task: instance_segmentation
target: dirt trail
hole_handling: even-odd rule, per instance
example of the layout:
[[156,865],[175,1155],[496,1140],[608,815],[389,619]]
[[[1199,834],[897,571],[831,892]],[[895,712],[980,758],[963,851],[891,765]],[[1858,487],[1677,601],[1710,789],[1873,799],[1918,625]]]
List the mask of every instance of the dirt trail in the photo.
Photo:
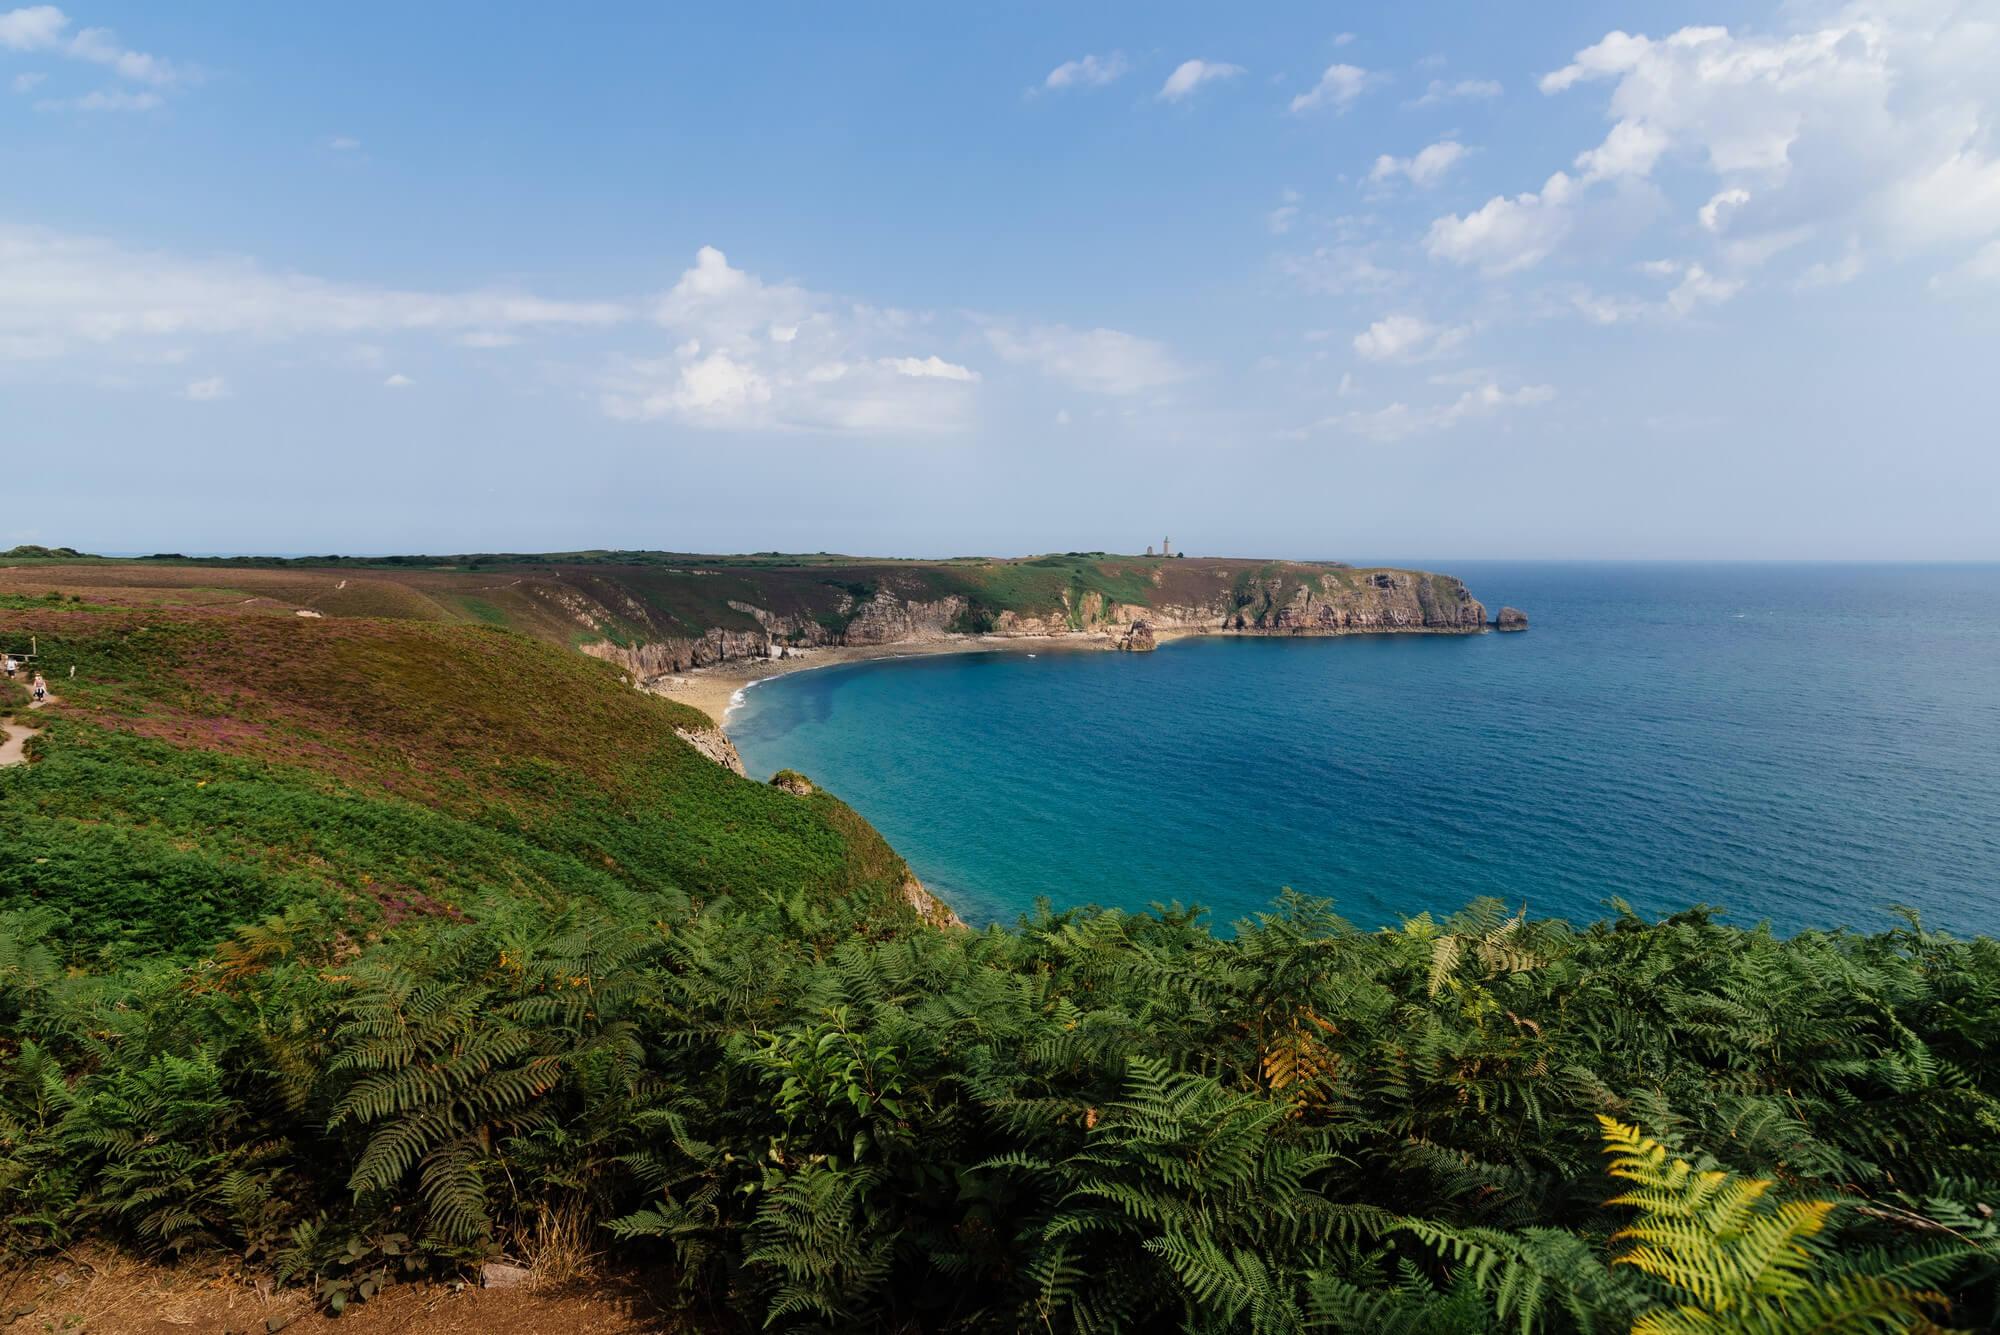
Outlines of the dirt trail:
[[0,767],[14,766],[25,763],[25,743],[36,735],[36,730],[9,721],[0,724]]
[[[25,748],[27,742],[37,734],[37,730],[16,720],[0,721],[0,767],[16,766],[26,763]],[[43,701],[30,703],[28,707],[32,711],[57,702],[57,697],[51,696]]]

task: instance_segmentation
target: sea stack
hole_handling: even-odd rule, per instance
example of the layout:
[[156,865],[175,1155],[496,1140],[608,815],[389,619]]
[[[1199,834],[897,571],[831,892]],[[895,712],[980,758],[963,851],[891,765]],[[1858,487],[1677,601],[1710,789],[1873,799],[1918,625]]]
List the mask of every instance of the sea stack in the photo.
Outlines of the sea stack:
[[1118,650],[1133,652],[1145,652],[1157,649],[1157,642],[1153,630],[1147,622],[1142,620],[1133,622],[1124,637],[1117,642]]
[[1528,620],[1525,614],[1518,609],[1511,606],[1503,606],[1496,615],[1493,625],[1497,631],[1525,631],[1528,627]]

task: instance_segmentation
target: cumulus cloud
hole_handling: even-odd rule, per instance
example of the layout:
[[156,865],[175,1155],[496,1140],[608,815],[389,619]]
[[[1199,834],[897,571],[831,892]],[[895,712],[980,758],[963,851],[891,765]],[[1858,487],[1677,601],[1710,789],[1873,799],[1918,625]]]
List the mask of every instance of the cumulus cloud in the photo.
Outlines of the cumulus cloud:
[[0,12],[0,49],[27,52],[47,50],[57,46],[69,22],[62,10],[52,5],[38,5]]
[[1399,176],[1418,186],[1428,186],[1438,182],[1465,157],[1467,150],[1458,142],[1448,139],[1431,144],[1410,157],[1400,158],[1386,154],[1379,156],[1369,174],[1369,181],[1384,182]]
[[394,389],[408,388],[415,383],[412,378],[400,372],[389,375],[383,382],[384,387]]
[[1021,328],[995,324],[986,329],[987,340],[997,354],[1010,363],[1030,365],[1046,375],[1086,391],[1115,396],[1129,396],[1168,386],[1187,378],[1188,372],[1162,343],[1116,330],[1103,328],[1080,330],[1061,325],[1044,325]]
[[1122,52],[1115,51],[1103,58],[1091,53],[1077,59],[1064,62],[1050,71],[1041,85],[1044,89],[1054,91],[1080,87],[1102,87],[1114,82],[1128,71],[1129,66]]
[[213,376],[188,383],[181,392],[181,397],[194,402],[206,402],[220,400],[230,397],[230,390],[223,376]]
[[1698,218],[1704,229],[1712,233],[1719,233],[1725,230],[1727,216],[1752,198],[1748,191],[1740,188],[1730,188],[1716,193],[1698,210]]
[[1374,323],[1351,340],[1355,352],[1365,360],[1377,362],[1412,362],[1442,355],[1463,342],[1473,332],[1468,325],[1441,327],[1411,314],[1392,314]]
[[1342,112],[1364,93],[1377,79],[1367,70],[1350,64],[1335,63],[1327,68],[1313,88],[1291,99],[1290,109],[1294,114],[1327,108]]
[[1740,279],[1718,277],[1710,273],[1700,263],[1690,263],[1684,269],[1680,281],[1668,295],[1666,304],[1675,314],[1688,315],[1701,305],[1719,305],[1733,299],[1742,289],[1745,283]]
[[86,28],[72,32],[69,15],[54,5],[37,5],[0,12],[0,49],[29,53],[46,53],[106,68],[121,78],[162,89],[188,81],[188,71],[162,58],[124,46],[108,28]]
[[1497,196],[1467,216],[1449,215],[1433,220],[1424,242],[1432,257],[1479,268],[1491,275],[1503,275],[1531,267],[1551,254],[1569,233],[1573,221],[1568,207],[1576,185],[1564,172],[1554,173],[1539,192],[1526,192],[1513,197]]
[[1246,72],[1243,67],[1233,64],[1195,59],[1190,59],[1180,64],[1166,79],[1157,95],[1161,100],[1176,102],[1184,100],[1206,84],[1236,77]]
[[1738,33],[1722,27],[1687,27],[1657,39],[1614,31],[1541,80],[1543,91],[1557,94],[1591,82],[1610,85],[1607,113],[1615,122],[1602,152],[1610,153],[1616,139],[1645,148],[1629,157],[1633,174],[1646,175],[1663,152],[1683,154],[1719,179],[1701,221],[1710,232],[1738,237],[1849,222],[1902,249],[1980,240],[2000,230],[2000,160],[1993,153],[1992,128],[2000,114],[2000,25],[1980,7],[1941,0],[1855,0],[1777,34]]
[[679,340],[670,355],[654,358],[622,357],[604,378],[601,403],[610,416],[635,421],[670,419],[707,428],[934,434],[955,431],[969,425],[976,371],[932,353],[921,355],[896,347],[927,335],[923,318],[842,300],[786,282],[770,282],[730,264],[722,250],[703,246],[692,265],[653,307],[653,322]]
[[359,151],[362,146],[360,141],[355,137],[344,135],[337,135],[329,137],[324,144],[330,151],[348,153]]
[[1424,239],[1431,256],[1501,276],[1536,267],[1561,250],[1601,255],[1638,213],[1664,205],[1692,218],[1710,247],[1706,255],[1663,266],[1676,285],[1659,301],[1587,294],[1570,303],[1588,319],[1679,318],[1733,299],[1779,256],[1796,251],[1806,257],[1789,286],[1807,291],[1853,280],[1879,250],[1903,259],[1931,254],[1948,266],[2000,238],[2000,80],[2000,25],[1987,7],[1949,0],[1803,0],[1776,32],[1688,26],[1659,37],[1612,31],[1539,80],[1552,97],[1602,87],[1608,130],[1536,191],[1493,197],[1473,212],[1437,218]]

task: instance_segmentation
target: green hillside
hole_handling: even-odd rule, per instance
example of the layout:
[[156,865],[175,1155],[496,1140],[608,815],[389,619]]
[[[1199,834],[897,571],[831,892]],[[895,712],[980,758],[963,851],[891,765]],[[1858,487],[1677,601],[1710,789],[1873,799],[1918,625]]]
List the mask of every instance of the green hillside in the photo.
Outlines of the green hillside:
[[890,905],[905,873],[899,858],[843,805],[823,793],[806,800],[737,778],[694,752],[675,730],[712,726],[700,712],[632,690],[613,667],[498,630],[375,619],[308,620],[220,613],[65,609],[0,613],[0,639],[25,646],[32,635],[58,684],[62,706],[40,714],[34,764],[0,776],[7,799],[0,807],[0,906],[45,905],[59,917],[66,964],[204,952],[242,923],[307,903],[371,932],[412,913],[457,912],[496,888],[526,903],[638,893],[684,902],[765,896],[774,886],[828,900],[872,893]]
[[28,1266],[79,1243],[237,1261],[339,1308],[391,1282],[588,1246],[613,1267],[663,1277],[692,1309],[752,1328],[909,1331],[1802,1332],[1991,1330],[2000,1308],[2000,945],[1903,926],[1782,938],[1688,913],[1578,925],[1521,918],[1495,903],[1365,933],[1298,897],[1218,938],[1195,910],[1046,912],[984,933],[927,926],[904,901],[902,861],[838,800],[738,779],[677,736],[705,718],[631,689],[615,669],[523,634],[469,622],[297,615],[266,602],[199,596],[193,584],[127,587],[132,606],[11,597],[0,603],[0,647],[32,639],[61,699],[31,714],[16,692],[0,703],[38,729],[25,764],[0,769],[0,1256]]
[[935,626],[942,632],[981,633],[1017,618],[1050,630],[1088,630],[1111,624],[1118,609],[1192,614],[1215,628],[1261,629],[1275,612],[1304,593],[1366,606],[1383,598],[1376,576],[1409,580],[1415,593],[1408,609],[1422,627],[1463,630],[1479,627],[1478,603],[1449,575],[1356,568],[1337,563],[1210,558],[1165,558],[1081,552],[1008,559],[969,557],[934,562],[770,553],[738,556],[637,552],[302,558],[190,558],[173,554],[129,560],[79,559],[68,549],[33,548],[0,558],[0,593],[46,594],[164,606],[260,607],[270,611],[308,610],[325,617],[378,617],[502,626],[557,644],[626,650],[645,645],[686,645],[713,634],[764,635],[789,644],[839,642],[851,624],[878,600],[954,609]]

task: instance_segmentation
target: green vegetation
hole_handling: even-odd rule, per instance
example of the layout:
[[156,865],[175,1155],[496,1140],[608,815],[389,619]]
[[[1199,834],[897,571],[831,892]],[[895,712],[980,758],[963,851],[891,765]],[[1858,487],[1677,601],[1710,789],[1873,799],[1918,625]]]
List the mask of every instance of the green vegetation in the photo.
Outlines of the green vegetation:
[[902,900],[903,863],[853,812],[823,793],[738,779],[676,738],[703,717],[631,690],[612,668],[511,633],[467,624],[39,606],[0,614],[0,636],[37,633],[48,663],[80,667],[25,765],[0,776],[0,1249],[27,1258],[91,1237],[145,1252],[232,1252],[339,1307],[402,1275],[442,1273],[501,1251],[528,1257],[552,1219],[583,1227],[618,1264],[666,1269],[690,1301],[778,1329],[1650,1333],[1983,1330],[2000,1318],[2000,943],[1951,940],[1911,919],[1878,934],[1741,930],[1700,909],[1646,923],[1624,908],[1588,927],[1528,919],[1492,903],[1368,932],[1297,896],[1221,939],[1194,910],[1040,912],[1013,930],[935,930]]

